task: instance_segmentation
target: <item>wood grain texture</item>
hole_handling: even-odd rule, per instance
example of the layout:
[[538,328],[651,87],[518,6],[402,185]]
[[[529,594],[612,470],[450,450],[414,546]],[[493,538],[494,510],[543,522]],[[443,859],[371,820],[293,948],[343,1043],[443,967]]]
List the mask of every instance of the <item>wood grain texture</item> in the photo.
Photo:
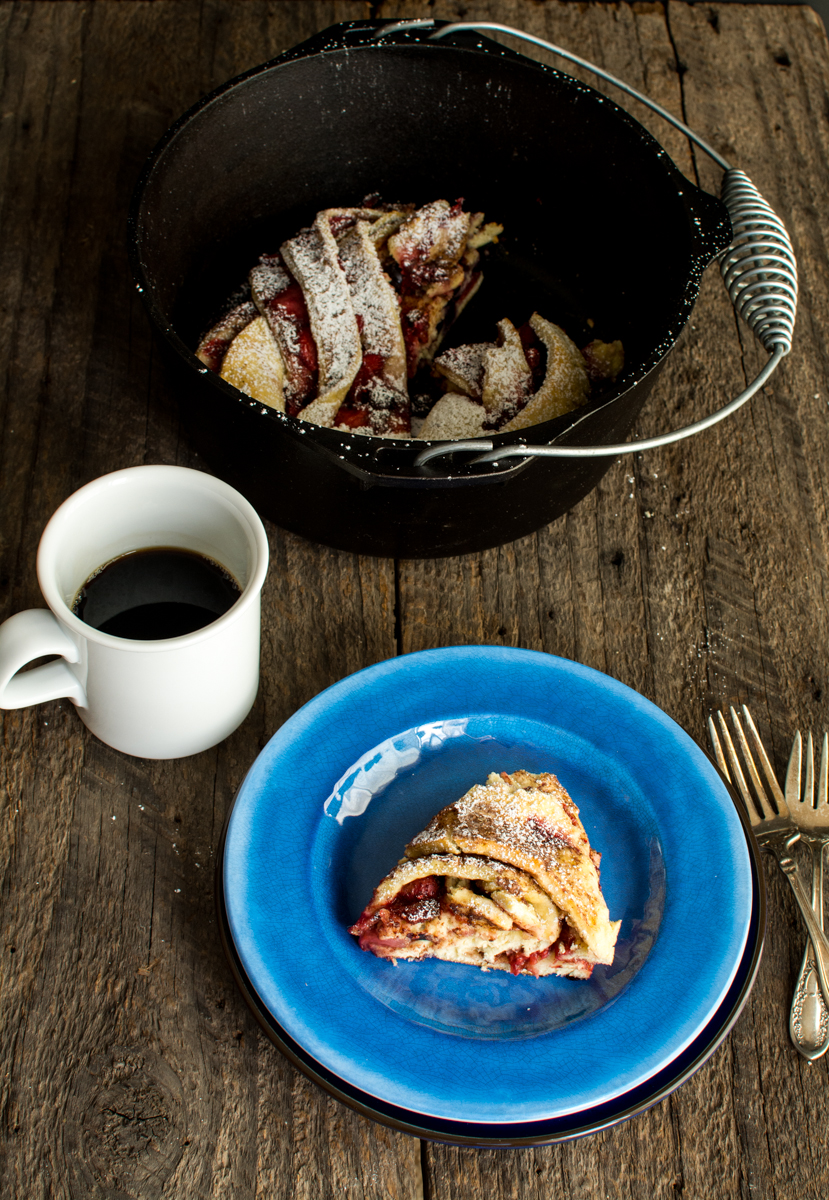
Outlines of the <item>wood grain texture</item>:
[[[828,1195],[825,1059],[807,1066],[787,1042],[787,1010],[803,944],[797,913],[776,871],[768,869],[769,921],[763,966],[748,1005],[727,1042],[676,1095],[616,1129],[561,1146],[495,1152],[425,1144],[363,1119],[310,1084],[271,1046],[245,1007],[222,955],[213,909],[213,869],[224,818],[248,766],[277,727],[310,697],[354,670],[402,652],[461,643],[507,644],[557,653],[607,672],[654,700],[704,745],[709,710],[748,700],[782,771],[794,729],[829,726],[829,524],[827,520],[829,271],[825,211],[829,182],[829,46],[810,8],[724,4],[564,4],[553,0],[247,1],[117,0],[59,3],[0,3],[0,513],[0,618],[40,602],[33,568],[38,539],[49,514],[76,487],[109,470],[148,461],[200,466],[179,428],[168,381],[129,279],[124,232],[130,193],[145,156],[172,120],[209,89],[338,20],[406,15],[499,20],[569,47],[646,92],[748,172],[787,224],[799,259],[801,298],[794,351],[761,395],[723,424],[683,444],[618,459],[593,492],[557,523],[506,547],[452,559],[395,563],[330,551],[268,525],[272,563],[263,598],[263,685],[249,720],[216,750],[171,764],[129,759],[93,740],[63,701],[2,715],[0,754],[0,1055],[0,1195],[34,1197],[417,1200],[765,1197],[814,1200]],[[640,437],[694,421],[740,391],[764,359],[710,270],[696,308],[637,425]],[[629,102],[689,177],[716,191],[720,172],[678,133]]]

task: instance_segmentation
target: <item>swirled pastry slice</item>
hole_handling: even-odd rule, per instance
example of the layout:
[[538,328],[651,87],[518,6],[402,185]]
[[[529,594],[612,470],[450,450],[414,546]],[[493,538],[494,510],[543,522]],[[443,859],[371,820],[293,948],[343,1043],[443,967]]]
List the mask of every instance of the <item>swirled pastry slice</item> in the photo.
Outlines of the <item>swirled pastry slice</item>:
[[620,922],[611,922],[599,885],[598,854],[591,849],[575,804],[554,775],[521,772],[494,774],[442,811],[406,847],[404,859],[380,882],[363,914],[351,929],[364,949],[390,960],[434,958],[540,976],[552,974],[588,978],[596,963],[611,964]]

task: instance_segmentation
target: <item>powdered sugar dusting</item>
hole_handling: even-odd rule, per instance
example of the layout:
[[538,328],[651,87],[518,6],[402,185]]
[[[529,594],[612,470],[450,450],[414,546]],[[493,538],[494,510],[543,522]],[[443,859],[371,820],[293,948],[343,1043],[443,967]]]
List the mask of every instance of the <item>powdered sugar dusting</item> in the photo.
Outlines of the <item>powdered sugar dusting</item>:
[[454,391],[462,393],[480,401],[482,394],[487,351],[493,347],[491,343],[463,345],[443,352],[433,360],[435,369],[448,380]]
[[291,282],[291,278],[285,268],[279,255],[263,255],[258,263],[251,271],[249,277],[251,286],[259,299],[260,303],[266,303],[287,288]]
[[301,286],[306,302],[319,360],[319,395],[303,412],[303,416],[320,424],[330,424],[362,361],[362,348],[359,331],[345,274],[338,260],[337,245],[324,213],[320,213],[312,226],[283,244],[281,251],[287,265]]
[[385,381],[405,393],[406,387],[406,359],[397,298],[384,273],[374,244],[369,235],[369,226],[360,220],[339,239],[339,253],[351,294],[352,304],[359,324],[364,354],[379,354],[384,359],[382,374]]
[[225,356],[220,376],[246,394],[279,411],[285,411],[283,388],[284,369],[280,354],[266,321],[262,316],[257,316],[233,341]]
[[511,774],[489,774],[486,784],[473,786],[461,799],[439,812],[426,828],[405,847],[408,859],[438,852],[483,854],[528,871],[552,900],[566,913],[568,922],[602,963],[612,961],[612,950],[618,931],[618,922],[611,925],[585,831],[579,819],[577,807],[556,778],[548,772],[536,775],[520,770]]
[[[360,401],[367,405],[368,426],[355,428],[354,432],[389,437],[405,437],[409,435],[408,412],[408,397],[406,392],[390,385],[380,376],[368,380],[360,392]],[[401,424],[405,425],[405,429],[401,429]],[[346,424],[341,428],[349,428]]]
[[472,216],[460,207],[460,203],[450,206],[446,200],[438,200],[425,205],[405,221],[394,235],[389,238],[389,250],[403,272],[405,290],[423,291],[427,294],[446,293],[458,286],[462,282],[464,273],[459,261],[465,249]]
[[[562,800],[567,794],[553,775],[533,776],[526,772],[518,772],[506,777],[492,773],[485,784],[474,786],[452,806],[452,835],[457,838],[476,839],[484,835],[529,855],[547,857],[552,847],[574,849],[580,831],[564,808]],[[412,841],[428,840],[429,829]],[[577,810],[570,800],[571,811],[577,816]]]
[[486,349],[484,353],[484,376],[482,388],[482,403],[489,414],[494,415],[503,410],[513,409],[524,402],[530,393],[532,382],[531,372],[525,356],[520,337],[511,321],[504,319],[498,322],[499,344]]
[[[624,363],[621,343],[592,342],[582,353],[561,329],[535,314],[519,332],[507,318],[498,323],[498,342],[460,346],[437,356],[443,337],[480,285],[479,247],[497,239],[503,228],[495,223],[483,224],[484,214],[464,212],[462,200],[392,206],[371,195],[358,207],[329,208],[318,213],[312,225],[286,241],[277,253],[263,255],[250,272],[248,284],[227,302],[235,307],[198,343],[198,358],[218,373],[229,347],[259,312],[267,322],[284,370],[279,384],[287,413],[308,422],[366,435],[450,441],[470,439],[494,432],[513,432],[574,410],[590,398],[590,379],[613,380]],[[240,345],[248,394],[273,406],[274,374],[254,365],[258,334]],[[256,379],[263,379],[263,395],[256,394]],[[415,397],[409,398],[409,379],[414,381]]]
[[464,395],[453,393],[448,393],[436,401],[420,428],[417,435],[419,439],[436,440],[459,440],[481,436],[483,432],[483,421],[486,414],[482,405]]
[[316,387],[316,351],[311,334],[304,300],[297,284],[287,270],[279,253],[272,255],[263,255],[249,274],[249,282],[254,300],[259,311],[266,320],[283,359],[284,371],[284,392],[291,412],[296,412],[308,400],[310,391]]

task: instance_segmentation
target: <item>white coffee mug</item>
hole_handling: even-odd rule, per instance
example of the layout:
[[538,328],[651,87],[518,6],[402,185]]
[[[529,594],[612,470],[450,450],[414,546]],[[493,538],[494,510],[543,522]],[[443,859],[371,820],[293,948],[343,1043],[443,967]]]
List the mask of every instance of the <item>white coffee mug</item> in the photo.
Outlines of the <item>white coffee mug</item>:
[[[267,534],[253,507],[235,490],[210,474],[174,466],[148,465],[118,471],[91,482],[68,498],[54,514],[42,534],[37,557],[37,577],[48,608],[22,611],[0,624],[0,708],[14,709],[64,697],[72,700],[86,726],[105,743],[128,754],[155,759],[181,758],[214,746],[237,728],[251,709],[258,691],[260,654],[260,593],[268,568]],[[71,610],[77,594],[95,572],[120,556],[154,547],[184,549],[209,558],[225,569],[239,585],[242,594],[222,616],[192,633],[160,640],[133,640],[108,634],[85,623]],[[25,670],[20,669],[40,656],[59,655],[57,660]]]

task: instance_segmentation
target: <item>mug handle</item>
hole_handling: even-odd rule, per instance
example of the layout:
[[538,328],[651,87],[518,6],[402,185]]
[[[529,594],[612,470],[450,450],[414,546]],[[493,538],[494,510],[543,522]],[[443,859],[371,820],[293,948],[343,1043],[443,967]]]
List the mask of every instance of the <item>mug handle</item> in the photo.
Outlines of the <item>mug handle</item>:
[[[66,633],[52,613],[46,609],[31,609],[15,614],[0,625],[0,709],[17,709],[60,698],[67,698],[77,705],[87,707],[86,693],[80,681],[67,664],[80,662],[80,649]],[[62,658],[21,673],[21,668],[40,656],[58,654]]]

